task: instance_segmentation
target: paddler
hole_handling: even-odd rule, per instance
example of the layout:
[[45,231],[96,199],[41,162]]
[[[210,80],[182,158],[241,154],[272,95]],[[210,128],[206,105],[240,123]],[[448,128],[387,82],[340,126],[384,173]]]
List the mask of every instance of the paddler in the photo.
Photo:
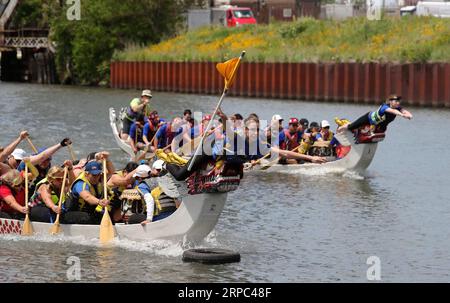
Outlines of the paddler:
[[76,179],[73,183],[69,194],[64,203],[64,208],[65,212],[63,219],[64,223],[69,224],[99,224],[103,215],[95,209],[99,206],[106,208],[110,203],[109,199],[104,199],[102,176],[102,164],[96,161],[92,161],[87,163],[83,171]]
[[[59,199],[60,197],[64,174],[64,169],[59,166],[54,166],[50,168],[46,177],[36,184],[36,189],[30,200],[31,211],[30,212],[30,217],[31,221],[34,221],[50,223],[54,222],[57,214],[61,214],[61,210],[59,208]],[[68,160],[64,162],[64,166],[68,168],[68,175],[66,179],[66,184],[64,189],[63,200],[62,202],[64,202],[66,194],[69,190],[69,185],[75,180],[75,176],[73,172],[73,165],[71,161]]]
[[146,108],[152,98],[151,90],[145,89],[147,90],[143,90],[140,98],[135,98],[130,102],[130,106],[127,109],[122,121],[123,127],[120,135],[122,140],[127,140],[129,136],[131,126],[139,114],[145,115]]

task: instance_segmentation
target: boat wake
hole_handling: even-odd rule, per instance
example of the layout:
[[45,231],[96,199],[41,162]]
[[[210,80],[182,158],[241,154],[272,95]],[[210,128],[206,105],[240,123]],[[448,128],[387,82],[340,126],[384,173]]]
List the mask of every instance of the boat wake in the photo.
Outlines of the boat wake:
[[357,180],[364,180],[365,176],[363,173],[351,170],[349,170],[337,167],[328,167],[312,166],[314,167],[297,168],[290,170],[280,171],[277,173],[284,174],[292,175],[315,176],[338,175],[347,178]]
[[356,180],[362,180],[366,179],[366,176],[358,172],[352,171],[345,171],[342,176],[345,178]]
[[76,245],[80,245],[95,248],[118,248],[130,251],[139,252],[168,257],[178,257],[182,256],[184,250],[190,248],[205,247],[217,247],[218,243],[215,232],[213,230],[203,241],[201,244],[194,246],[190,244],[180,243],[182,242],[177,243],[167,240],[136,241],[127,239],[120,239],[116,237],[112,242],[107,245],[100,244],[98,239],[88,239],[82,236],[72,236],[35,234],[31,236],[24,236],[13,234],[0,235],[0,240],[16,242],[23,241],[47,243],[54,243],[60,245],[64,243]]

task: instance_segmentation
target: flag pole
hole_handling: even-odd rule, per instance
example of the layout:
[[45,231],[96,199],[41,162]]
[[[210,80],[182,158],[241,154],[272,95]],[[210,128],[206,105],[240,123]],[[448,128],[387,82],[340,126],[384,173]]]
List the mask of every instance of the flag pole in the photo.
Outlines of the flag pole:
[[197,147],[195,152],[193,156],[190,161],[187,171],[191,171],[193,165],[195,161],[195,159],[203,149],[203,143],[206,137],[208,132],[211,128],[215,117],[228,91],[229,85],[231,85],[238,67],[239,67],[240,62],[245,55],[246,51],[243,51],[240,56],[238,62],[235,66],[233,70],[232,74],[229,80],[225,79],[225,86],[222,95],[208,124],[206,129],[203,134],[202,139]]

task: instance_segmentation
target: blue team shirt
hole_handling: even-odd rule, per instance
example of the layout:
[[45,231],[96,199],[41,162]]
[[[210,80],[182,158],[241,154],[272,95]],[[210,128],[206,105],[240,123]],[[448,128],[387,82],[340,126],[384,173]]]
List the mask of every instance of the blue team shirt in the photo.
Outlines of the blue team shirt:
[[330,145],[332,146],[336,146],[340,145],[340,142],[336,139],[335,135],[331,141],[330,140]]
[[190,132],[190,137],[193,139],[198,136],[200,135],[199,126],[197,125],[193,127],[191,127]]
[[[322,138],[322,134],[320,132],[316,134],[315,139],[317,140],[321,138]],[[333,138],[334,140],[334,135]]]
[[[252,160],[256,160],[264,156],[263,152],[265,153],[269,152],[270,146],[262,142],[265,142],[265,138],[260,135],[256,142],[252,144],[242,136],[234,134],[234,146],[232,146],[233,150],[231,152],[227,150],[226,151],[227,156],[235,157],[236,156],[240,156],[245,157],[248,161]],[[215,140],[212,150],[214,159],[218,156],[224,155],[224,146],[228,144],[230,139],[225,135],[224,138],[219,140]],[[238,145],[238,140],[245,140],[243,145],[241,141]]]
[[149,185],[144,181],[145,182],[140,182],[136,180],[133,185],[133,189],[134,188],[137,186],[139,190],[140,190],[143,195],[147,194],[151,194],[151,191]]
[[[284,129],[283,129],[279,131],[277,140],[273,142],[271,142],[272,147],[273,146],[277,146],[279,147],[281,143],[285,142],[286,138],[284,131]],[[264,142],[265,142],[265,140],[261,140]],[[272,132],[270,135],[272,136]]]
[[25,170],[25,162],[23,161],[22,160],[17,168],[18,171],[20,172]]
[[[79,180],[73,185],[72,189],[72,193],[74,196],[74,197],[78,199],[80,196],[80,194],[83,190],[83,184],[85,184],[84,190],[90,192],[91,187],[90,186],[89,184],[84,182],[85,181]],[[96,192],[95,187],[94,188],[94,192]]]
[[[391,107],[387,104],[382,104],[377,111],[379,116],[381,117],[381,116],[385,115],[386,110],[390,108]],[[372,114],[375,112],[370,112],[369,115],[369,121],[371,125],[375,125],[378,123],[372,119]],[[394,108],[400,111],[403,109],[400,107],[396,108]]]
[[[129,135],[132,140],[135,141],[136,139],[136,127],[137,129],[136,123],[133,123],[130,129]],[[137,141],[139,142],[143,142],[143,135],[141,130],[139,133],[138,131],[138,136]]]
[[145,123],[143,130],[143,136],[147,137],[147,139],[151,139],[152,138],[148,138],[148,136],[151,132],[150,126],[150,122],[146,122],[148,123]]
[[[167,128],[170,126],[167,124],[163,124],[165,125],[161,126],[156,134],[156,138],[158,139],[158,148],[163,148],[167,146],[170,142],[166,142],[168,141],[167,135],[168,131]],[[174,137],[182,133],[182,128],[180,127],[175,134],[175,136]]]

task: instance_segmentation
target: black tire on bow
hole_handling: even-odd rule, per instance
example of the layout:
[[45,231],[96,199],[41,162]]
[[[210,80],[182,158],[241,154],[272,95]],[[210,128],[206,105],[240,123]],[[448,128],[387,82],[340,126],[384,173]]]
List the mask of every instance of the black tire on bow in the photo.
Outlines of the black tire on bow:
[[182,260],[185,262],[197,262],[207,264],[220,264],[225,263],[240,262],[240,254],[231,250],[215,248],[198,248],[196,249],[190,249],[183,252]]

